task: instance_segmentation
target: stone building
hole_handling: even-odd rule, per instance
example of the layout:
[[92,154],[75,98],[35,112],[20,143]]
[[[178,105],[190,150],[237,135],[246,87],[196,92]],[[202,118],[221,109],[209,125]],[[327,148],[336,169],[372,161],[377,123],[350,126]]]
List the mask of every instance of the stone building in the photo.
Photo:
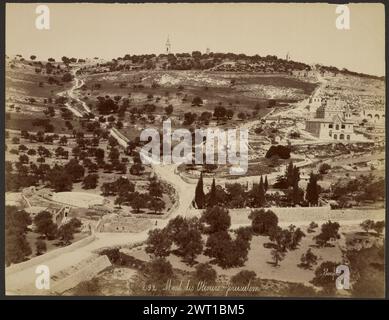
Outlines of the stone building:
[[351,140],[355,139],[354,126],[354,122],[351,118],[352,115],[350,110],[347,106],[344,107],[336,103],[337,104],[325,104],[317,108],[315,117],[308,120],[306,120],[306,126],[305,130],[309,132],[313,135],[321,139],[326,140]]
[[370,123],[377,124],[384,124],[385,122],[385,111],[383,110],[367,109],[365,109],[361,111],[360,115],[360,119],[365,120]]

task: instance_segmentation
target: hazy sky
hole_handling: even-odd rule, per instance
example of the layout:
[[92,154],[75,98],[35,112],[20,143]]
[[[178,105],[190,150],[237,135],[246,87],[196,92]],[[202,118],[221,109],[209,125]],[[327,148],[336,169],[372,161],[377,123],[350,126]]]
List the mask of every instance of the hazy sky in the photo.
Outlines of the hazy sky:
[[6,53],[10,55],[18,53],[27,56],[34,54],[43,59],[50,57],[59,58],[64,55],[80,58],[92,57],[96,56],[107,59],[116,58],[125,54],[156,53],[164,52],[166,39],[169,34],[173,52],[190,52],[194,50],[205,51],[208,46],[212,52],[228,52],[265,55],[272,54],[285,58],[287,51],[293,60],[309,63],[322,63],[361,72],[379,75],[385,75],[385,25],[384,6],[380,4],[350,4],[351,20],[351,30],[338,30],[335,26],[335,5],[325,4],[48,4],[50,11],[50,30],[39,30],[35,28],[36,4],[6,4]]

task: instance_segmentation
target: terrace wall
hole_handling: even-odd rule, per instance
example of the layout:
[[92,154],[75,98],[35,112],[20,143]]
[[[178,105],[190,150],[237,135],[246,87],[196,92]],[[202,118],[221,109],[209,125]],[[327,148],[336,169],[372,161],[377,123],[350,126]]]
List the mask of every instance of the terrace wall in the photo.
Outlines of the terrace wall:
[[[312,221],[319,222],[324,222],[329,220],[341,222],[342,221],[353,221],[357,223],[367,219],[375,220],[377,221],[385,219],[385,210],[373,208],[367,209],[366,208],[362,209],[353,208],[349,209],[339,209],[333,210],[328,206],[324,206],[320,207],[273,207],[265,208],[265,210],[272,210],[278,217],[280,223],[290,224],[297,223],[308,224]],[[251,224],[251,220],[248,217],[251,211],[256,210],[253,208],[245,208],[241,209],[229,209],[232,225],[244,225]],[[191,209],[189,213],[190,216],[200,216],[203,210],[195,209]]]
[[74,243],[68,246],[57,249],[36,257],[30,259],[30,260],[16,264],[10,266],[5,269],[5,274],[7,275],[35,266],[42,264],[46,261],[53,259],[61,255],[66,253],[71,252],[90,243],[95,240],[95,234],[89,236]]
[[69,274],[65,277],[59,281],[54,283],[51,289],[51,292],[58,293],[62,293],[68,290],[77,286],[81,282],[90,280],[98,274],[98,273],[111,266],[111,263],[106,255],[102,255],[95,258],[92,262],[88,263],[84,266],[75,272]]

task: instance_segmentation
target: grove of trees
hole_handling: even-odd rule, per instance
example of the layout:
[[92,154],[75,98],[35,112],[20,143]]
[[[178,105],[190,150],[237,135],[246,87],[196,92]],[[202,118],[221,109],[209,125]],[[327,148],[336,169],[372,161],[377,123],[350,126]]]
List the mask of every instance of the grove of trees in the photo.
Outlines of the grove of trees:
[[18,263],[24,261],[32,252],[31,248],[28,242],[27,243],[26,235],[28,231],[28,228],[32,221],[28,213],[24,211],[20,211],[14,206],[6,206],[5,211],[5,259],[6,267],[13,263]]

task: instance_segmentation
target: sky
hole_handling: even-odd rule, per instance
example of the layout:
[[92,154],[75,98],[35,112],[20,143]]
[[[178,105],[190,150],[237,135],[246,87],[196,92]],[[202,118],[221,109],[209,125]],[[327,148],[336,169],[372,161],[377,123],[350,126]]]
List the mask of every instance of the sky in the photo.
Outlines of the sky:
[[213,52],[227,52],[265,55],[269,54],[284,58],[288,52],[292,60],[308,63],[319,63],[380,76],[385,74],[385,19],[384,6],[380,4],[350,4],[350,30],[338,30],[334,24],[337,17],[334,4],[267,4],[263,3],[251,4],[118,4],[93,4],[89,3],[47,4],[50,10],[50,30],[38,30],[35,26],[37,4],[14,4],[6,3],[6,55],[21,54],[26,57],[34,54],[40,59],[68,57],[85,58],[97,57],[107,59],[121,57],[127,54],[164,53],[166,40],[169,35],[172,53],[190,52],[197,50],[205,52],[207,47]]

